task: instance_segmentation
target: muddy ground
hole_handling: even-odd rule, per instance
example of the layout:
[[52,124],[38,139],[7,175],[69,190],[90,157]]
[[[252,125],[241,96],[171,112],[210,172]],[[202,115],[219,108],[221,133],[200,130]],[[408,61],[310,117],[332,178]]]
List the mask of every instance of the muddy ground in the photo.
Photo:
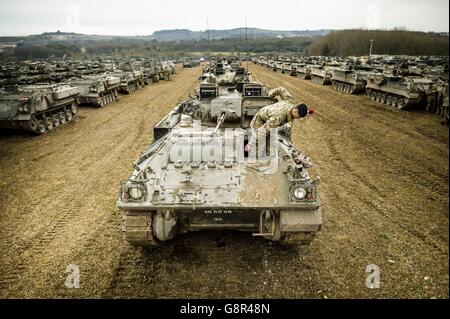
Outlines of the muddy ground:
[[[416,111],[404,112],[370,102],[366,96],[350,96],[316,84],[287,76],[250,64],[250,69],[257,78],[269,87],[284,86],[300,101],[305,102],[317,110],[313,117],[296,123],[293,133],[295,144],[311,156],[316,165],[313,172],[322,178],[320,189],[324,211],[324,228],[311,246],[291,248],[277,245],[239,233],[208,233],[188,234],[152,250],[132,248],[123,242],[120,229],[121,215],[115,205],[120,181],[126,179],[131,171],[131,164],[152,140],[152,126],[195,88],[200,68],[180,70],[172,82],[165,82],[142,89],[105,108],[83,108],[77,121],[42,136],[31,136],[25,133],[0,131],[0,297],[53,298],[84,297],[203,298],[346,298],[353,297],[448,298],[448,242],[449,238],[448,207],[448,128],[438,124],[436,116]],[[381,289],[366,289],[366,269],[368,264],[377,264],[381,271]],[[68,264],[78,265],[80,272],[80,289],[69,289],[64,285]]]

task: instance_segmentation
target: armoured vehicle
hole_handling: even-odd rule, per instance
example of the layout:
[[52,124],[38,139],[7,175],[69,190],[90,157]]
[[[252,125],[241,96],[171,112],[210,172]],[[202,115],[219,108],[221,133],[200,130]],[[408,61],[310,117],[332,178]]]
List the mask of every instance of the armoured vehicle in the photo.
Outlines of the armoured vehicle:
[[311,80],[315,83],[317,83],[323,85],[327,85],[331,84],[332,76],[332,72],[329,68],[319,65],[315,65],[311,67]]
[[297,76],[297,70],[299,66],[299,63],[295,62],[294,61],[291,65],[290,73],[288,74],[291,76],[295,76],[293,77]]
[[284,73],[284,69],[283,71],[284,66],[283,61],[277,61],[275,62],[274,71],[282,73]]
[[129,179],[121,184],[117,205],[123,212],[123,236],[131,244],[137,246],[151,246],[170,240],[179,234],[205,230],[233,230],[246,231],[269,240],[289,244],[309,244],[315,233],[320,230],[322,222],[321,206],[317,186],[320,179],[312,179],[307,170],[312,165],[308,157],[295,148],[288,135],[272,135],[270,142],[270,155],[262,158],[254,157],[245,151],[250,121],[259,109],[276,101],[263,95],[263,88],[250,84],[244,85],[242,94],[235,92],[220,96],[217,85],[202,83],[198,91],[198,95],[180,104],[154,127],[154,141],[134,164],[134,171]]
[[165,61],[161,63],[162,70],[163,72],[163,76],[164,80],[168,81],[172,79],[172,75],[174,75],[176,70],[175,65],[171,62],[169,61]]
[[77,99],[79,94],[78,88],[67,85],[39,85],[35,86],[22,87],[13,92],[6,92],[0,95],[0,128],[6,128],[21,129],[33,132],[37,134],[42,134],[55,128],[67,122],[72,121],[78,111],[78,103]]
[[269,60],[268,62],[267,60],[267,64],[266,67],[273,70],[274,71],[276,71],[275,62],[274,60]]
[[422,97],[419,85],[412,79],[405,77],[392,76],[380,74],[380,75],[369,76],[367,80],[366,91],[370,99],[373,101],[397,107],[400,109],[404,109],[421,101]]
[[243,82],[245,81],[247,77],[247,73],[246,69],[242,67],[239,67],[235,69],[235,74],[233,82],[236,83]]
[[193,68],[198,66],[199,64],[200,66],[200,62],[199,60],[189,59],[185,59],[183,62],[183,68]]
[[309,65],[303,64],[299,64],[296,69],[296,75],[300,78],[306,80],[310,80],[311,78],[311,66]]
[[113,102],[117,99],[118,95],[119,88],[120,82],[120,78],[115,76],[110,76],[106,75],[104,76],[89,76],[85,78],[79,79],[72,79],[68,82],[73,86],[78,87],[80,95],[78,99],[81,104],[88,104],[97,106],[102,107],[109,104]]
[[350,94],[353,94],[361,92],[365,90],[366,84],[367,82],[360,72],[352,70],[348,70],[336,68],[332,73],[332,85],[336,90]]
[[145,85],[149,85],[153,83],[155,83],[159,81],[159,77],[156,66],[153,64],[149,62],[145,62],[143,66],[143,75],[144,83]]
[[0,87],[11,87],[17,84],[19,76],[20,76],[20,71],[18,67],[13,65],[9,65],[7,66],[1,66],[0,73]]
[[221,62],[217,62],[215,65],[214,70],[214,74],[217,76],[223,75],[225,73],[224,68],[224,64]]
[[229,70],[225,70],[223,74],[217,76],[217,82],[220,87],[225,88],[232,88],[236,86],[235,77],[236,73],[233,71]]
[[112,75],[119,77],[121,79],[119,87],[119,91],[125,94],[129,94],[133,92],[139,88],[139,85],[144,85],[144,80],[143,73],[139,70],[135,70],[134,66],[129,62],[121,64],[120,70],[114,71]]
[[289,61],[285,61],[283,64],[281,72],[283,74],[287,74],[291,75],[292,71],[292,63]]

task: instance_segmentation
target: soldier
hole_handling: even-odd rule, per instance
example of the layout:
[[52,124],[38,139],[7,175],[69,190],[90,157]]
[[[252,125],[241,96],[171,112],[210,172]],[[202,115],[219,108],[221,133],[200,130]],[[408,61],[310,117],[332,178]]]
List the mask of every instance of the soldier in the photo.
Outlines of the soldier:
[[280,87],[269,92],[269,97],[274,98],[278,96],[280,97],[281,101],[263,108],[255,115],[250,125],[252,132],[252,137],[250,141],[246,146],[246,152],[251,149],[255,142],[257,135],[265,135],[267,138],[272,128],[273,129],[278,128],[283,128],[287,136],[290,136],[290,131],[292,127],[292,124],[295,119],[303,118],[310,114],[315,113],[312,109],[308,111],[308,107],[304,104],[295,104],[292,96],[284,87]]
[[437,106],[436,95],[433,87],[431,84],[425,89],[426,97],[426,112],[432,113],[436,112],[438,108]]

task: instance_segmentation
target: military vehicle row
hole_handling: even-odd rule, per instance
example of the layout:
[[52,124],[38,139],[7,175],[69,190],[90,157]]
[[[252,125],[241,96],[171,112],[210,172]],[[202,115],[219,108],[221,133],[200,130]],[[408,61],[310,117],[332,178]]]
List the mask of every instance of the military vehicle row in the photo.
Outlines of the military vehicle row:
[[208,64],[204,70],[206,75],[213,75],[217,83],[220,87],[233,89],[240,83],[249,82],[249,75],[247,71],[241,64],[239,61],[230,60],[230,61],[223,59],[219,59],[217,60],[211,60]]
[[38,134],[42,134],[59,126],[72,121],[78,112],[78,106],[79,88],[66,85],[38,85],[36,86],[27,86],[19,87],[18,91],[0,94],[0,128],[22,129]]
[[270,69],[306,80],[311,80],[322,85],[332,85],[335,90],[350,94],[356,94],[365,92],[372,101],[388,105],[402,109],[406,109],[414,107],[438,114],[444,123],[448,123],[448,109],[444,101],[448,100],[448,57],[427,57],[385,56],[357,57],[268,57],[253,58],[253,62]]
[[[175,73],[176,67],[171,61],[125,60],[108,60],[100,62],[46,61],[23,62],[15,64],[11,63],[0,65],[0,128],[22,129],[38,134],[42,134],[73,120],[81,104],[103,107],[117,100],[120,93],[129,94],[142,86],[163,80],[170,80]],[[70,66],[76,66],[76,72],[70,70]],[[80,70],[84,70],[80,73],[76,73]]]
[[129,179],[121,184],[117,206],[123,211],[123,237],[131,244],[137,246],[153,246],[171,239],[180,234],[206,230],[235,230],[249,232],[254,236],[288,244],[309,244],[322,225],[321,204],[317,186],[320,180],[311,178],[308,171],[311,166],[310,159],[293,145],[288,134],[281,130],[278,135],[272,134],[269,145],[258,142],[258,147],[247,153],[245,146],[251,138],[250,123],[255,114],[263,107],[277,102],[268,96],[264,87],[257,83],[244,82],[224,90],[215,79],[214,68],[227,66],[226,61],[216,61],[210,65],[211,69],[201,77],[201,82],[194,96],[179,104],[154,127],[154,141],[133,165],[134,170]]

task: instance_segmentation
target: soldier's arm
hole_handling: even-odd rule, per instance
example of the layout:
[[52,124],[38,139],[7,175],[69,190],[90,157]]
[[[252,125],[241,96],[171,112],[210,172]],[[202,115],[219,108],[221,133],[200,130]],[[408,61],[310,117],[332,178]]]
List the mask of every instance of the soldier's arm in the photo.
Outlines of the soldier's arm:
[[283,87],[279,87],[279,88],[274,89],[269,92],[269,97],[274,98],[277,96],[278,96],[283,100],[292,100],[293,98],[291,94],[284,88]]
[[284,123],[283,119],[279,116],[271,116],[260,129],[261,130],[265,130],[262,132],[269,133],[270,133],[271,130],[278,127],[282,126]]

